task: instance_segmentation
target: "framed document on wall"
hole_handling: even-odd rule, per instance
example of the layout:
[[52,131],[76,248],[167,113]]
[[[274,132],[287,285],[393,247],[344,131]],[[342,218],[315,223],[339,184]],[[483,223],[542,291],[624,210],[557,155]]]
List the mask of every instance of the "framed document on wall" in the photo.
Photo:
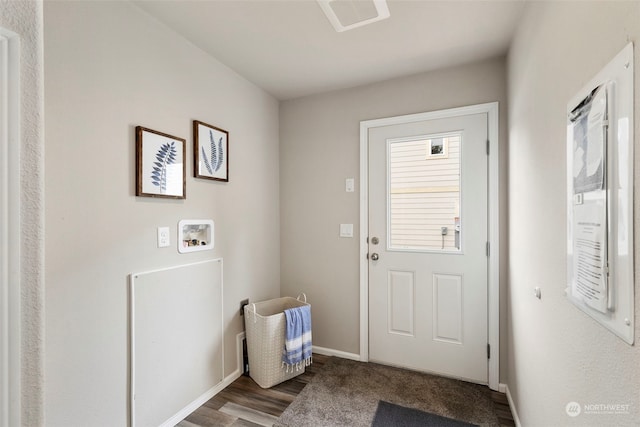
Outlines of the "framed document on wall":
[[634,344],[633,187],[634,166],[633,53],[633,45],[629,44],[602,70],[569,101],[567,109],[567,297],[573,304],[629,344]]

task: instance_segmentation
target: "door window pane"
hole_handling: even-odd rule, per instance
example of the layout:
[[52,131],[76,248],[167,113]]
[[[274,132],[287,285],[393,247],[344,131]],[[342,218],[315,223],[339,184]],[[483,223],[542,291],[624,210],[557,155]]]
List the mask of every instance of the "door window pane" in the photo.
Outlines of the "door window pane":
[[461,199],[460,184],[460,171],[461,133],[451,133],[428,136],[410,140],[388,140],[388,210],[389,250],[460,251],[460,203]]

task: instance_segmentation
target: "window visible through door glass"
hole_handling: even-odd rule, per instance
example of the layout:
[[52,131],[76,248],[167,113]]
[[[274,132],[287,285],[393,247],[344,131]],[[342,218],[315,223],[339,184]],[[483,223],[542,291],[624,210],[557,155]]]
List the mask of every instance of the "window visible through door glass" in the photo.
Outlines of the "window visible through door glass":
[[431,251],[459,252],[461,247],[460,210],[461,197],[460,184],[461,133],[448,133],[408,139],[393,139],[387,141],[388,153],[388,250]]

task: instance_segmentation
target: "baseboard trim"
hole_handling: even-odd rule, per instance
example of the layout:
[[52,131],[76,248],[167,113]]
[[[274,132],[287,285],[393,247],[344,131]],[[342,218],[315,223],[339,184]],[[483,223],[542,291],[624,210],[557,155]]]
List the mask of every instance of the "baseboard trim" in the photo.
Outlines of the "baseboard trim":
[[173,427],[221,391],[242,375],[238,368],[237,370],[225,378],[218,384],[207,391],[161,425],[161,427]]
[[241,376],[243,372],[243,360],[242,341],[245,336],[245,331],[236,336],[236,345],[237,353],[239,356],[237,360],[237,369],[225,378],[219,383],[207,391],[192,402],[169,419],[163,423],[160,427],[173,427],[205,403],[223,390]]
[[504,389],[514,421],[516,427],[521,427],[522,425],[520,422],[515,405],[510,392],[509,388],[507,384],[502,384],[501,382],[500,386],[500,390]]
[[361,358],[359,354],[351,353],[338,350],[321,347],[317,346],[313,346],[313,352],[323,355],[330,356],[334,356],[346,359],[357,361],[361,361]]

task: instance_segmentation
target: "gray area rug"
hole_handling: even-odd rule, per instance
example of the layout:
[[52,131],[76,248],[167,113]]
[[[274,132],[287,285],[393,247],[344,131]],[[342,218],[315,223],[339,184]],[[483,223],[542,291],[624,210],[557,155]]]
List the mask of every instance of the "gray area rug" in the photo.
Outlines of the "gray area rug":
[[468,423],[411,408],[407,408],[402,406],[383,401],[380,401],[377,408],[371,427],[387,427],[391,426],[400,427],[475,427],[475,425]]
[[323,368],[302,391],[274,425],[276,427],[294,427],[305,426],[324,427],[347,426],[371,426],[380,400],[481,426],[499,426],[499,422],[487,387],[446,378],[370,363],[366,363],[331,357],[325,364]]

